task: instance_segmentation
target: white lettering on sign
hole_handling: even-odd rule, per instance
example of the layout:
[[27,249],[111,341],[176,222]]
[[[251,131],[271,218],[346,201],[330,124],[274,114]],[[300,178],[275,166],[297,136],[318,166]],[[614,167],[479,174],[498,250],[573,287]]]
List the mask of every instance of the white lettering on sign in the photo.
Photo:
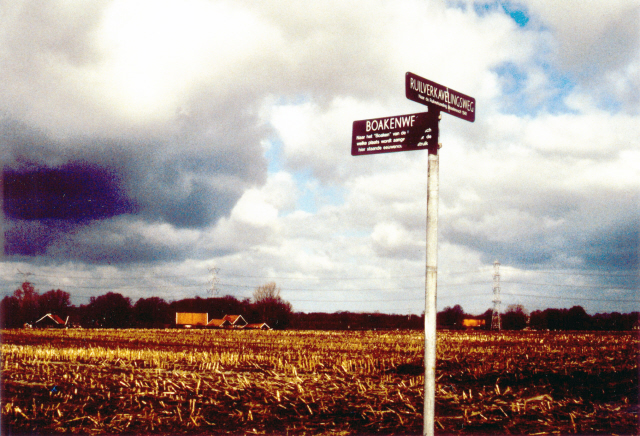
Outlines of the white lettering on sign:
[[431,103],[454,110],[455,112],[459,113],[463,110],[469,112],[474,112],[474,102],[470,100],[451,93],[449,92],[448,88],[440,88],[413,78],[409,78],[409,85],[411,89],[427,96]]
[[411,116],[406,116],[386,118],[378,120],[370,120],[366,121],[366,131],[391,130],[399,128],[408,127],[413,127],[415,120],[415,115],[409,115]]

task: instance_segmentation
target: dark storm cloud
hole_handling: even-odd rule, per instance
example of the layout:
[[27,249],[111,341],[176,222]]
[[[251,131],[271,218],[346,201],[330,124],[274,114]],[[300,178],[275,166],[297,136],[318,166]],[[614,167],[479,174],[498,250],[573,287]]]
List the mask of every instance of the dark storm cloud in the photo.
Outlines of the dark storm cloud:
[[487,236],[475,235],[450,227],[442,227],[442,238],[448,242],[468,247],[481,253],[481,259],[483,263],[491,264],[494,260],[499,259],[502,264],[509,265],[516,267],[527,267],[544,265],[551,261],[555,252],[557,252],[557,248],[547,243],[542,239],[533,240],[524,238],[510,241],[497,241]]
[[92,264],[125,264],[129,263],[140,264],[162,261],[169,261],[177,259],[182,259],[189,255],[197,257],[192,248],[182,245],[177,245],[165,240],[149,239],[135,230],[139,227],[139,222],[133,216],[123,216],[123,217],[105,221],[97,222],[90,226],[80,226],[73,232],[62,232],[57,239],[47,247],[47,255],[59,261],[69,260]]
[[[470,234],[453,226],[443,226],[442,231],[443,240],[469,247],[481,253],[483,262],[489,263],[498,258],[501,263],[524,269],[535,267],[574,268],[576,263],[586,270],[617,271],[627,271],[636,272],[640,266],[638,258],[640,247],[640,235],[637,223],[640,217],[631,215],[624,220],[616,222],[607,227],[565,227],[540,233],[525,234],[506,240],[497,240],[500,234],[490,235]],[[566,264],[562,263],[567,259],[571,262]]]
[[10,221],[6,233],[5,254],[17,260],[36,259],[45,263],[50,260],[57,262],[76,261],[91,264],[135,264],[182,259],[186,257],[197,257],[203,253],[196,253],[195,249],[166,241],[148,240],[136,230],[139,224],[133,216],[71,225],[63,220],[42,220],[36,221],[18,220]]
[[[84,136],[62,139],[53,137],[27,125],[5,118],[0,121],[0,138],[3,148],[3,212],[6,218],[5,253],[12,256],[43,256],[53,259],[75,259],[90,262],[145,262],[183,258],[196,255],[191,249],[144,240],[140,233],[130,229],[140,222],[147,226],[168,224],[177,229],[206,229],[228,214],[247,188],[265,182],[266,167],[259,143],[261,132],[254,117],[235,117],[233,113],[219,114],[209,111],[196,121],[178,120],[180,126],[167,135],[137,133],[126,136],[108,138]],[[117,225],[105,226],[110,220],[117,220]],[[244,123],[242,129],[233,123]],[[113,242],[125,239],[128,243]]]
[[640,248],[640,231],[638,221],[615,228],[606,230],[599,234],[593,236],[583,248],[585,261],[588,266],[594,269],[610,271],[638,271],[640,268],[639,256]]
[[41,168],[5,169],[2,174],[4,199],[3,210],[5,216],[12,220],[60,220],[75,222],[109,218],[120,214],[133,213],[136,208],[126,196],[116,176],[107,169],[83,163],[71,162],[59,168]]
[[[162,47],[168,41],[156,34],[129,33],[126,46],[120,46],[118,37],[139,28],[159,31],[150,14],[134,7],[132,15],[120,16],[125,7],[108,1],[58,3],[50,5],[34,1],[0,1],[0,78],[0,172],[2,176],[5,252],[12,256],[41,256],[43,260],[72,259],[90,262],[146,262],[195,256],[193,242],[161,241],[167,232],[203,232],[229,213],[247,188],[265,183],[267,167],[260,143],[264,135],[257,112],[264,89],[239,92],[234,87],[210,78],[208,71],[231,60],[216,55],[216,44],[200,46],[203,41],[186,38],[168,19],[166,33],[175,33],[174,46]],[[185,57],[185,67],[164,62],[196,47],[197,55]],[[130,49],[137,59],[148,59],[148,63],[131,66]],[[148,3],[156,11],[167,6]],[[216,59],[216,65],[205,62],[209,56]],[[137,21],[132,28],[125,27],[129,20]],[[201,75],[192,75],[192,70],[202,70]]]
[[[47,247],[55,241],[56,241],[61,231],[60,227],[65,223],[55,220],[37,221],[15,220],[10,220],[5,225],[5,229],[4,236],[5,240],[4,249],[4,254],[10,256],[41,256],[46,254]],[[73,226],[67,226],[65,230],[70,230]]]

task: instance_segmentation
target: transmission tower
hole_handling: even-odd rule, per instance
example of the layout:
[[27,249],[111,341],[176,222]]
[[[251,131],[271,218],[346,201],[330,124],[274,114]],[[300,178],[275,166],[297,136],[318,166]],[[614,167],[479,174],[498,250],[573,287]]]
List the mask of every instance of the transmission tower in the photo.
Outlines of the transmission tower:
[[28,276],[33,275],[34,275],[33,273],[29,272],[23,272],[18,269],[17,268],[18,273],[23,276],[23,280],[26,281],[28,281]]
[[219,279],[218,279],[217,275],[219,272],[219,268],[213,267],[213,266],[208,269],[211,275],[211,276],[209,292],[210,297],[213,298],[217,297],[218,290],[217,287],[219,283]]
[[491,330],[501,330],[500,311],[500,305],[501,301],[500,294],[500,275],[499,271],[500,263],[498,260],[494,261],[493,286],[493,309],[491,325]]

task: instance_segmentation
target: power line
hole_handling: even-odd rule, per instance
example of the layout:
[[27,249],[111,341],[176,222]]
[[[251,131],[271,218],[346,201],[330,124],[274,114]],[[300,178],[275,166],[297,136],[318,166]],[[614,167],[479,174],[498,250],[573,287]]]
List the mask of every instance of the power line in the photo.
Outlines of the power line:
[[[271,280],[275,279],[284,280],[372,280],[387,279],[410,278],[424,278],[424,274],[410,275],[399,275],[374,277],[370,276],[354,277],[311,277],[289,276],[272,276],[223,274],[223,277],[234,278],[252,278],[266,280]],[[519,272],[528,272],[536,274],[566,275],[604,277],[640,277],[640,272],[629,273],[621,272],[581,272],[581,270],[558,270],[515,270]],[[122,280],[136,278],[141,278],[134,273],[130,275],[113,276],[109,277],[55,275],[47,274],[24,273],[18,272],[23,275],[34,275],[38,277],[51,278],[67,278],[97,280]],[[472,270],[450,271],[441,271],[440,273],[444,275],[449,274],[482,274],[493,266],[487,266]],[[179,278],[194,277],[194,274],[178,274],[174,275],[153,275],[142,277],[147,279],[156,278]],[[206,276],[208,272],[203,272],[200,276]]]
[[[417,290],[422,288],[418,286],[413,287],[381,288],[364,288],[360,289],[348,288],[332,288],[328,289],[308,288],[292,288],[286,287],[283,291],[320,292],[327,292],[331,291],[340,292],[377,291],[394,291]],[[637,288],[622,287],[616,286],[579,285],[565,284],[537,283],[512,281],[501,281],[501,283],[515,284],[531,286],[539,286],[577,288],[608,290],[637,290]],[[178,283],[163,285],[139,285],[139,284],[110,287],[113,289],[164,289],[187,288],[210,288],[210,282],[201,282],[203,283],[187,284]],[[439,284],[439,288],[464,287],[478,285],[484,285],[488,281],[476,281],[464,283],[448,283]],[[48,286],[69,288],[76,289],[105,289],[109,286],[90,286],[66,284],[64,285],[46,285]],[[247,284],[238,284],[224,283],[220,282],[217,286],[232,288],[253,289],[257,285]]]
[[608,290],[615,290],[619,289],[628,290],[638,290],[637,288],[619,287],[607,287],[595,285],[583,285],[561,284],[537,283],[524,282],[512,281],[504,281],[501,283],[518,284],[525,285],[542,286],[559,287],[582,288],[588,288]]
[[539,274],[567,275],[590,276],[615,277],[640,277],[640,272],[632,273],[608,272],[599,272],[595,273],[585,272],[564,272],[549,270],[529,270],[531,271],[522,270],[525,272],[529,272]]
[[569,300],[592,301],[615,302],[636,302],[640,303],[640,300],[630,299],[612,299],[594,298],[572,297],[566,297],[543,295],[526,294],[514,293],[507,293],[508,295],[529,297],[543,299],[552,299]]
[[[225,279],[242,278],[266,280],[294,280],[327,281],[368,280],[423,279],[424,275],[401,275],[378,277],[367,276],[363,277],[307,277],[275,276],[270,277],[255,275],[223,275]],[[34,276],[44,278],[95,280],[101,281],[142,280],[181,278],[194,278],[194,274],[184,275],[155,275],[143,277],[127,276],[105,277],[73,276],[26,273]],[[539,274],[600,277],[607,278],[636,278],[639,274],[603,272],[584,272],[576,271],[572,272],[547,270],[532,271],[532,273]],[[517,281],[502,281],[506,283],[533,286],[541,286],[575,288],[610,289],[637,290],[637,288],[622,286],[579,285],[546,283],[536,283]],[[183,288],[210,287],[210,283],[198,283],[194,284],[179,284],[133,285],[117,286],[117,289],[173,289],[179,287]],[[49,286],[79,289],[103,289],[108,286],[85,286],[66,284],[53,284]],[[466,286],[477,284],[485,284],[485,281],[472,282],[455,284],[441,284],[439,287]],[[479,269],[453,272],[445,272],[449,275],[472,274],[482,273]],[[219,286],[223,286],[235,288],[252,288],[257,285],[239,285],[228,283],[219,283]],[[413,288],[398,288],[390,289],[374,288],[372,289],[362,289],[362,291],[408,290]],[[310,288],[290,288],[286,290],[305,291],[317,291]],[[337,291],[351,291],[354,289],[333,289]]]
[[[104,289],[108,288],[115,289],[164,289],[187,288],[209,288],[211,285],[211,281],[192,284],[184,284],[178,283],[166,285],[140,285],[136,284],[132,285],[116,286],[90,286],[66,284],[64,285],[46,285],[48,286],[57,287],[55,286],[74,289]],[[419,285],[412,287],[378,288],[366,288],[362,289],[346,288],[332,288],[328,289],[308,288],[291,288],[287,287],[282,290],[287,291],[299,291],[304,292],[308,291],[317,292],[315,291],[326,292],[332,291],[339,292],[378,291],[395,291],[418,290],[423,289]],[[216,287],[224,288],[222,287],[249,289],[254,289],[257,285],[243,284],[232,284],[219,282]],[[439,286],[445,288],[450,287],[458,287],[480,285],[486,283],[482,281],[472,282],[456,284],[442,284]]]
[[[502,292],[502,295],[517,296],[533,298],[545,300],[566,300],[589,301],[617,302],[640,303],[639,299],[620,299],[598,298],[588,298],[582,297],[542,295],[517,293],[506,292]],[[342,302],[346,303],[355,302],[367,302],[371,301],[380,302],[424,301],[424,295],[416,298],[402,299],[394,298],[371,300],[373,299],[360,300],[328,299],[318,300],[320,299],[302,299],[287,297],[287,300],[301,302],[329,302],[338,303]],[[441,300],[459,298],[474,298],[479,297],[488,298],[490,294],[484,293],[467,294],[461,295],[442,295],[438,297]],[[85,298],[94,297],[97,295],[81,294],[74,293],[71,297],[76,297]],[[11,297],[12,293],[0,293],[0,295]],[[318,290],[322,292],[327,290]]]
[[[352,277],[316,277],[282,276],[235,275],[228,274],[221,275],[226,278],[252,278],[264,280],[273,280],[275,279],[284,280],[373,280],[400,279],[405,278],[424,278],[424,274],[414,275],[402,275],[382,276],[376,277],[372,276]],[[35,275],[39,277],[48,278],[82,279],[89,280],[119,280],[142,279],[165,278],[193,278],[195,274],[169,275],[154,275],[141,277],[134,274],[118,276],[104,277],[56,275],[46,274],[38,274],[28,273],[31,275]],[[459,274],[480,273],[483,271],[475,270],[466,270],[464,271],[447,271],[446,274]],[[208,274],[204,272],[198,275],[203,277]]]

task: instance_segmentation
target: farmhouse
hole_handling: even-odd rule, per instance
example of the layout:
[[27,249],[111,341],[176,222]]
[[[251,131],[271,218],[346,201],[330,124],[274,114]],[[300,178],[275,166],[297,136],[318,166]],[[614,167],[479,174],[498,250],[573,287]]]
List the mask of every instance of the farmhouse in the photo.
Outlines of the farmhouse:
[[67,326],[68,318],[64,322],[59,316],[49,313],[48,313],[34,323],[34,326],[38,328],[63,328]]
[[486,322],[484,319],[463,319],[462,324],[465,328],[477,328],[485,326]]
[[248,324],[246,320],[241,316],[243,315],[225,315],[223,319],[229,322],[229,328],[243,328]]
[[226,328],[230,326],[229,322],[225,319],[212,319],[207,323],[207,327],[210,328]]
[[233,329],[241,329],[245,328],[254,329],[269,330],[270,328],[266,323],[249,325],[242,315],[226,315],[221,319],[208,319],[208,313],[176,312],[176,326],[186,328],[199,327]]
[[248,324],[243,328],[246,329],[265,330],[271,330],[271,328],[265,323],[251,323],[253,324]]

